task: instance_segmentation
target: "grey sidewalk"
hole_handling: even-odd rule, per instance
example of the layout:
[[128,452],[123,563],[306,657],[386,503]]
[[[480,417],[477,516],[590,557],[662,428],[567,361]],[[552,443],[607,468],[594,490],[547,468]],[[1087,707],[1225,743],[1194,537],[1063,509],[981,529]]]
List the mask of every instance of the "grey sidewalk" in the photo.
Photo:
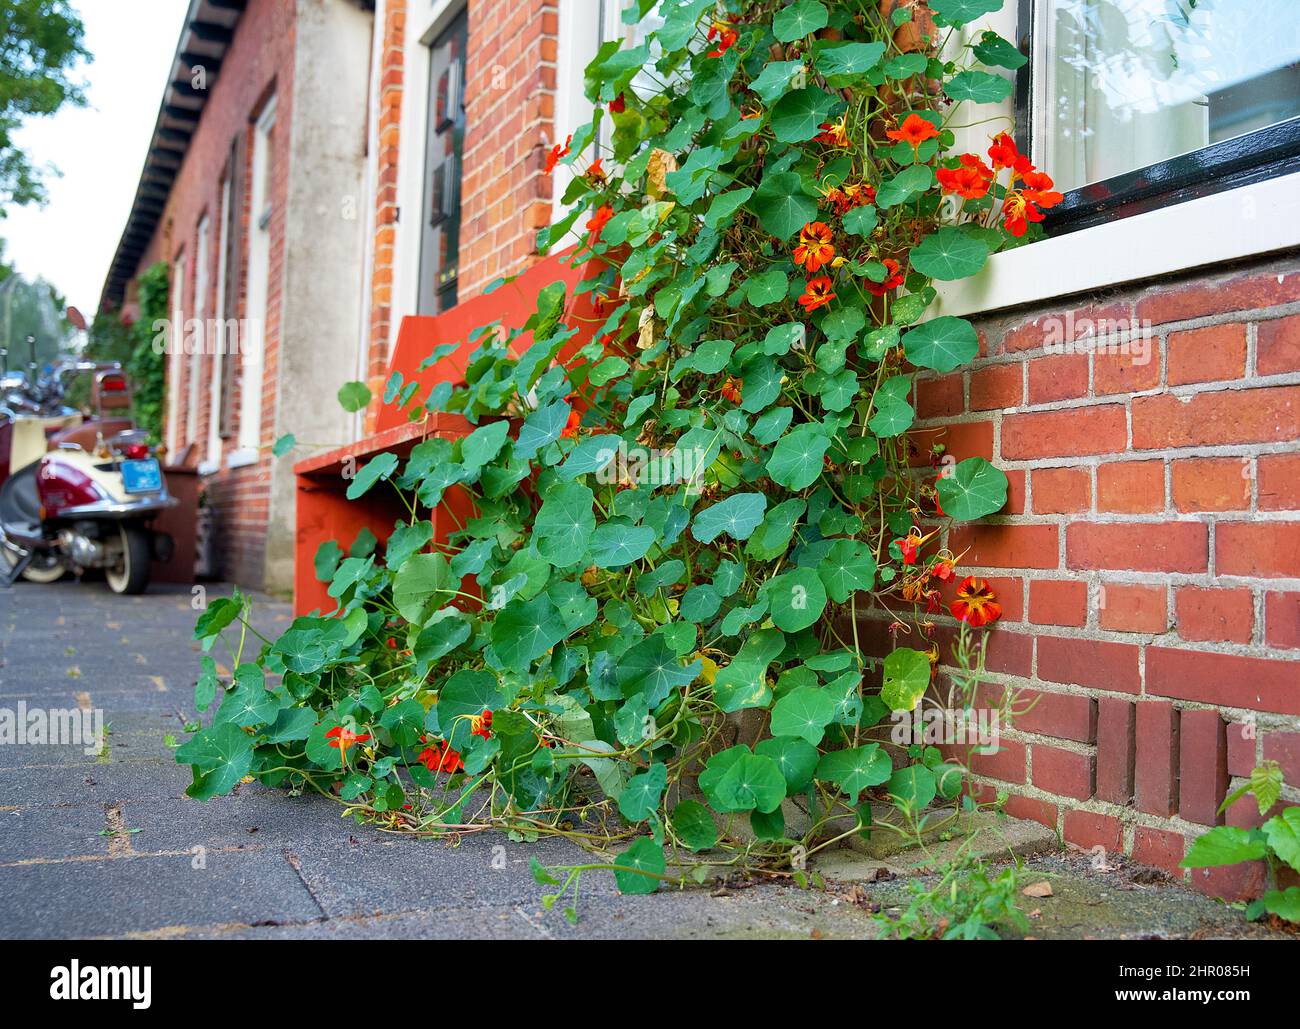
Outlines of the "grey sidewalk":
[[[188,591],[159,585],[140,598],[115,597],[101,584],[66,581],[49,587],[24,583],[0,593],[0,708],[101,708],[109,728],[107,751],[96,758],[78,745],[0,745],[0,937],[158,936],[301,937],[385,936],[450,938],[491,937],[863,936],[871,932],[868,916],[831,896],[777,887],[750,888],[716,896],[704,891],[640,897],[620,897],[609,875],[583,876],[579,926],[572,929],[557,911],[545,912],[528,866],[531,854],[550,864],[591,860],[581,850],[557,839],[529,845],[486,834],[467,837],[457,846],[390,835],[340,819],[336,803],[245,785],[232,797],[200,804],[184,797],[189,771],[175,764],[164,737],[184,738],[183,725],[194,716],[192,694],[199,650],[190,638],[194,619]],[[283,629],[290,617],[288,605],[261,600],[254,611],[263,631]]]

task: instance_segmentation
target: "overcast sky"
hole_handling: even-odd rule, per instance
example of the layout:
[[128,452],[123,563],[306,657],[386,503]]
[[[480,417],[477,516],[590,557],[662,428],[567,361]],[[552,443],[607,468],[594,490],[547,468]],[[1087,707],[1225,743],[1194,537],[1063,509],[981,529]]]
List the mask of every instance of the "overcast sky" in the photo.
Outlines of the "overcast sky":
[[51,118],[30,120],[15,137],[36,164],[53,163],[64,175],[47,179],[49,202],[44,208],[10,208],[0,223],[0,235],[7,240],[5,255],[27,278],[44,277],[88,316],[96,309],[105,276],[127,218],[157,115],[188,0],[74,0],[86,27],[86,45],[95,59],[79,72],[87,84],[88,108],[65,108]]

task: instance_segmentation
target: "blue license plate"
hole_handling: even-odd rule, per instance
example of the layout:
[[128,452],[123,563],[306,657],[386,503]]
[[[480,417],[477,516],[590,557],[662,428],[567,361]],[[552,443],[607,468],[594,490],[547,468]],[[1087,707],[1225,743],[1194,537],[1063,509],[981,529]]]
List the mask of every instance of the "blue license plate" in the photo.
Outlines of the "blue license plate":
[[130,493],[159,492],[162,487],[160,467],[157,459],[124,460],[121,467],[125,492]]

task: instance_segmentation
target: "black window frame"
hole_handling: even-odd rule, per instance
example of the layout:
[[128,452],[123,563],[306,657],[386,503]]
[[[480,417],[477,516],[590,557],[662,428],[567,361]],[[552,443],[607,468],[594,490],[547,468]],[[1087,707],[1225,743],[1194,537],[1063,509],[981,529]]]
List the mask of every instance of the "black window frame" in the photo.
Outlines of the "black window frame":
[[[1070,190],[1061,203],[1047,212],[1043,227],[1050,236],[1061,235],[1300,171],[1300,115],[1157,163]],[[1032,153],[1035,55],[1033,51],[1034,24],[1042,5],[1034,0],[1018,0],[1016,36],[1019,49],[1029,59],[1015,74],[1015,136],[1018,147],[1026,154]]]

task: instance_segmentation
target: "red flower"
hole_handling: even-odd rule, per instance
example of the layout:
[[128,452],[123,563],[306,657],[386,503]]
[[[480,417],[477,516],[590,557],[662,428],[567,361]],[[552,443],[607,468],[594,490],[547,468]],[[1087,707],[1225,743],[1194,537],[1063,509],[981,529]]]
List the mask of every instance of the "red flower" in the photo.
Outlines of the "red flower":
[[867,280],[864,284],[865,288],[875,296],[880,297],[901,285],[905,279],[905,275],[901,269],[899,262],[891,258],[884,258],[882,262],[887,270],[887,276],[880,284]]
[[1014,141],[1010,135],[1004,132],[998,135],[988,149],[988,153],[994,169],[1013,168],[1022,159]]
[[946,192],[955,193],[966,199],[975,199],[986,196],[996,174],[976,155],[967,154],[960,157],[961,166],[955,169],[943,168],[937,169],[935,175],[940,185]]
[[834,209],[837,214],[842,216],[851,209],[874,202],[876,193],[873,187],[865,183],[847,184],[830,188],[825,194],[824,198]]
[[733,377],[728,377],[720,389],[720,393],[722,397],[735,404],[740,404],[742,400],[742,381]]
[[602,186],[606,184],[607,180],[607,176],[602,167],[603,158],[598,158],[591,162],[585,173],[586,178],[595,186]]
[[796,264],[804,266],[811,274],[834,259],[835,249],[831,242],[832,236],[830,228],[822,222],[814,221],[806,224],[800,231],[799,244],[793,251],[793,259]]
[[472,734],[480,736],[486,740],[491,737],[492,711],[485,709],[481,715],[472,717],[471,722]]
[[606,204],[601,204],[586,224],[586,229],[593,234],[593,241],[598,240],[602,230],[614,215],[614,211],[612,207]]
[[732,24],[715,19],[706,35],[709,40],[717,39],[719,45],[713,50],[706,55],[712,58],[720,57],[735,44],[739,35]]
[[955,575],[955,565],[950,561],[941,561],[935,564],[930,573],[934,578],[940,581],[945,582],[951,581]]
[[418,759],[430,772],[443,772],[452,773],[463,770],[464,765],[459,753],[445,743],[437,743],[426,748],[419,754]]
[[563,146],[557,145],[553,146],[548,155],[545,167],[545,173],[549,174],[553,172],[559,160],[563,157],[568,155],[571,141],[573,136],[569,134]]
[[950,611],[954,617],[974,627],[979,627],[997,620],[1001,613],[1001,608],[986,580],[968,576],[958,587],[957,598],[950,606]]
[[358,743],[363,743],[371,739],[370,734],[357,734],[344,726],[340,725],[331,729],[325,734],[325,738],[330,741],[328,745],[340,750],[341,754],[346,755],[347,749]]
[[837,295],[832,291],[833,281],[827,276],[820,276],[807,281],[805,292],[798,298],[798,302],[804,309],[807,314],[826,305]]
[[609,111],[614,114],[620,114],[625,112],[626,106],[624,94],[620,93],[615,99],[609,102],[608,107]]
[[914,533],[909,533],[909,535],[894,541],[898,548],[904,564],[909,566],[915,564],[917,558],[918,546],[923,540]]
[[1004,199],[1002,213],[1006,230],[1014,236],[1021,237],[1026,233],[1028,222],[1042,222],[1045,217],[1042,211],[1058,205],[1064,198],[1062,194],[1054,190],[1051,178],[1045,174],[1031,170],[1024,175],[1025,188],[1009,191]]
[[842,148],[847,148],[850,144],[846,128],[846,122],[847,114],[835,122],[820,123],[819,128],[824,130],[814,137],[814,141],[831,146]]
[[575,439],[579,436],[582,416],[578,411],[571,410],[566,421],[566,425],[561,434],[562,438]]
[[910,113],[897,130],[886,130],[886,136],[892,139],[907,142],[915,152],[919,148],[920,144],[939,135],[939,130],[929,121],[914,113]]

